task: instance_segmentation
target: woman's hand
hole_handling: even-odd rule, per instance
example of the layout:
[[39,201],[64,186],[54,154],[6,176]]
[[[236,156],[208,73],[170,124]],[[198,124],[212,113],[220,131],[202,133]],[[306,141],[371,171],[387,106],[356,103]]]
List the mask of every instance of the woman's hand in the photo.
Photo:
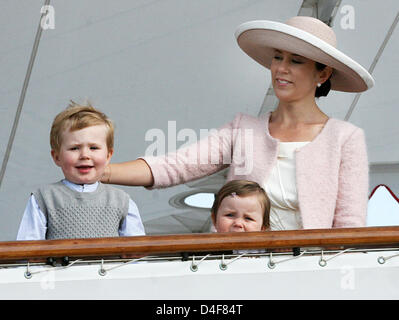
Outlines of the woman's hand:
[[127,162],[110,164],[106,167],[102,177],[101,178],[101,182],[108,184],[113,184],[131,186],[138,186],[151,187],[154,183],[154,179],[150,168],[147,164],[143,159],[139,159]]

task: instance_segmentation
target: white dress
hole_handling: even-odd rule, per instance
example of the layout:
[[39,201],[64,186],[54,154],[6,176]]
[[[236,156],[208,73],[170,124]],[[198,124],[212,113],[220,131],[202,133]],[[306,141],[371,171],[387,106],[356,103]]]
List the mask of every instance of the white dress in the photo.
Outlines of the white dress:
[[295,154],[298,149],[309,143],[310,142],[279,142],[277,162],[272,171],[268,180],[263,183],[263,187],[268,195],[271,203],[270,218],[270,230],[288,230],[303,229],[299,208],[296,185]]

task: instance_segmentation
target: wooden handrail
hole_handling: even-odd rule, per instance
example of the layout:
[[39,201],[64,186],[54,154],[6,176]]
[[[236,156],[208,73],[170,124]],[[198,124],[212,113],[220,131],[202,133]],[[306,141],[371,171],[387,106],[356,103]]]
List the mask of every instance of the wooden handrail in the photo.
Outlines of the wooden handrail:
[[374,227],[354,228],[320,229],[281,231],[234,233],[181,234],[127,237],[53,240],[0,242],[0,261],[28,260],[37,258],[80,257],[107,257],[128,254],[149,255],[184,252],[211,252],[246,249],[258,249],[262,248],[271,249],[301,247],[321,247],[325,248],[338,247],[347,248],[389,246],[399,246],[399,226],[390,226],[388,227]]

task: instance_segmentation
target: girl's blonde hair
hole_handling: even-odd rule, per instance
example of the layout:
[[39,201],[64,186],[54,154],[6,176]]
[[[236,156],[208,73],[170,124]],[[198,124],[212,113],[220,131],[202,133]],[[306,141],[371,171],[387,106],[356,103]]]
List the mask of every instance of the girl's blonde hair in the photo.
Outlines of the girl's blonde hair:
[[114,126],[111,120],[103,113],[95,108],[89,103],[86,105],[80,105],[72,101],[67,108],[56,116],[53,122],[50,133],[50,141],[51,149],[57,152],[59,152],[62,142],[62,133],[67,130],[72,131],[80,130],[91,126],[100,125],[105,125],[107,128],[107,135],[106,142],[108,150],[112,150],[114,145]]

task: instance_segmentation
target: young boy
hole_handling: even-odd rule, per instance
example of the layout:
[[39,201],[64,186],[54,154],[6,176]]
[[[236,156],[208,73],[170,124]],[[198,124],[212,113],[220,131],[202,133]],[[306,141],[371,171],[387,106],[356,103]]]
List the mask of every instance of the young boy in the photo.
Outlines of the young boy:
[[17,240],[31,240],[127,236],[144,235],[145,231],[136,205],[124,191],[99,182],[113,154],[114,130],[112,122],[102,113],[91,106],[81,106],[73,102],[67,108],[56,116],[53,122],[50,134],[51,155],[56,165],[62,169],[65,179],[55,183],[43,186],[32,193],[24,213],[17,236]]
[[234,180],[227,183],[220,189],[215,198],[211,211],[211,215],[214,226],[217,232],[243,232],[268,230],[269,226],[269,222],[270,202],[268,197],[264,190],[256,182],[244,180]]

